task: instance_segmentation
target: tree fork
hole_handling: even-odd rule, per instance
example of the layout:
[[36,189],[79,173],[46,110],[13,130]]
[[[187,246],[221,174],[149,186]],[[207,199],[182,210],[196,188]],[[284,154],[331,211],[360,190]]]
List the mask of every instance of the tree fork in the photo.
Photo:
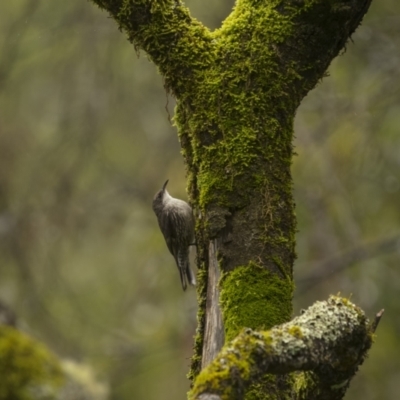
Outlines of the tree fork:
[[[183,154],[187,165],[189,197],[200,218],[197,224],[199,267],[202,280],[199,285],[199,325],[191,377],[195,378],[203,366],[213,359],[222,342],[221,337],[223,328],[226,341],[230,341],[244,328],[266,330],[290,320],[292,312],[292,270],[295,257],[295,223],[291,173],[293,125],[294,115],[302,99],[323,77],[332,59],[338,55],[367,12],[371,0],[237,0],[235,7],[219,29],[212,32],[190,16],[188,9],[177,0],[92,0],[109,12],[137,49],[146,51],[164,78],[166,88],[176,97],[177,105],[174,120],[177,127]],[[218,302],[217,279],[210,279],[210,266],[219,268],[221,275],[219,284],[220,298]],[[287,376],[283,391],[290,394],[291,376]],[[271,381],[268,390],[268,394],[282,383]],[[219,302],[223,318],[215,318]]]

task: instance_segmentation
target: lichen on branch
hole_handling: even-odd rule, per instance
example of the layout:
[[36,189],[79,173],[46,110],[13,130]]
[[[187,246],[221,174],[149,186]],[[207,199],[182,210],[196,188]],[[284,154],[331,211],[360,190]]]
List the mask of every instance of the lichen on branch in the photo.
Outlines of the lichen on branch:
[[[341,398],[371,345],[373,332],[370,324],[362,311],[348,300],[340,297],[332,296],[327,301],[317,302],[302,314],[289,322],[275,327],[268,331],[254,331],[246,328],[233,340],[224,347],[214,362],[200,373],[190,394],[190,399],[205,398],[205,394],[213,394],[224,400],[241,398],[250,384],[254,384],[268,374],[288,374],[297,371],[312,371],[296,375],[293,390],[297,399]],[[331,397],[322,397],[329,393]]]

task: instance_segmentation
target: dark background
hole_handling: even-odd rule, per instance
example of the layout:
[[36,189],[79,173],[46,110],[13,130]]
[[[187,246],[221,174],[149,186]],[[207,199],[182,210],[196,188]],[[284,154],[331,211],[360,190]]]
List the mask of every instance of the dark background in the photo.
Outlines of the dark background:
[[[21,328],[43,341],[61,357],[89,366],[97,381],[109,387],[110,398],[121,400],[185,399],[188,382],[186,378],[196,324],[196,291],[182,292],[177,271],[164,242],[151,209],[152,197],[168,177],[170,194],[185,199],[185,171],[175,128],[169,123],[168,114],[173,115],[174,101],[166,96],[161,77],[143,52],[139,58],[113,20],[88,1],[49,2],[21,0],[2,3],[0,17],[0,299],[10,305],[19,316]],[[330,75],[305,99],[297,114],[295,125],[296,156],[292,167],[298,219],[295,312],[336,292],[350,298],[372,316],[382,308],[386,310],[370,355],[352,384],[347,399],[399,399],[400,387],[400,272],[400,2],[393,0],[376,0],[343,56],[336,59],[329,69]],[[233,1],[187,0],[192,14],[214,30],[229,13]]]

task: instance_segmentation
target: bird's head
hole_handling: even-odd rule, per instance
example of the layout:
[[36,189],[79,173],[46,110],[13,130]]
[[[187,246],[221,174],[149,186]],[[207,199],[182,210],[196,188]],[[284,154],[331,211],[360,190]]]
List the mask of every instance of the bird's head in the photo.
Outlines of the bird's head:
[[155,195],[153,199],[153,209],[156,213],[163,208],[164,199],[168,193],[166,189],[167,183],[168,185],[169,180],[167,180],[162,187]]

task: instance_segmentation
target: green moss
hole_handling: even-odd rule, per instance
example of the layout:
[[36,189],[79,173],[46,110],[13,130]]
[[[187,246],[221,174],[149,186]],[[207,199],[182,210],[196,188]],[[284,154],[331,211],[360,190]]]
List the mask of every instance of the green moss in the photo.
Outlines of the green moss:
[[10,327],[0,325],[0,400],[32,400],[38,398],[52,399],[56,397],[57,391],[62,384],[64,379],[58,362],[55,356],[50,353],[43,345],[35,341],[26,335]]
[[288,329],[288,333],[295,337],[295,338],[299,339],[303,338],[303,333],[300,327],[296,326],[292,326]]
[[240,354],[231,351],[226,346],[220,354],[219,362],[211,364],[200,373],[195,382],[195,386],[189,394],[189,399],[196,399],[196,393],[200,393],[204,390],[211,392],[217,393],[222,399],[241,398],[243,394],[243,383],[249,379],[252,366],[250,362],[250,358],[247,352],[252,346],[246,341],[254,339],[244,336],[238,339],[238,344],[241,348]]
[[258,332],[254,336],[253,331],[248,330],[244,330],[231,342],[226,344],[220,353],[217,360],[202,371],[196,380],[195,385],[189,395],[190,399],[197,398],[198,394],[204,392],[217,394],[223,399],[239,399],[254,400],[273,399],[280,398],[285,400],[290,398],[292,380],[284,375],[271,375],[269,374],[261,375],[260,366],[257,362],[261,348],[263,352],[269,352],[271,348],[272,340],[269,332]]
[[[296,99],[292,101],[287,91],[293,81],[300,79],[296,74],[285,71],[285,78],[279,79],[281,72],[276,50],[265,43],[279,43],[292,32],[293,25],[288,17],[278,12],[273,4],[267,6],[257,7],[252,3],[241,1],[220,29],[210,34],[213,39],[209,52],[211,63],[207,62],[199,73],[202,84],[196,87],[195,93],[191,93],[191,88],[187,86],[187,97],[178,102],[175,118],[186,160],[190,169],[195,165],[195,179],[191,179],[192,184],[197,186],[199,207],[204,210],[211,204],[233,209],[242,207],[248,204],[254,190],[259,190],[265,182],[265,177],[270,176],[270,184],[276,187],[278,195],[287,184],[291,193],[291,181],[288,172],[291,161],[292,122]],[[283,162],[285,167],[274,168],[275,161]],[[288,115],[282,121],[283,114]]]
[[293,400],[292,390],[293,380],[290,376],[277,375],[265,374],[256,384],[252,384],[249,390],[246,391],[245,400],[274,400],[278,399],[283,400]]
[[309,394],[314,392],[318,386],[319,380],[317,376],[312,372],[304,371],[306,372],[296,372],[292,374],[293,380],[294,378],[293,385],[293,389],[296,394],[296,398],[300,399],[304,399],[308,398]]
[[224,275],[221,281],[221,293],[220,302],[224,319],[225,335],[226,341],[232,340],[244,327],[260,330],[267,330],[274,326],[290,320],[292,313],[292,305],[293,285],[291,280],[283,279],[254,263],[250,263],[250,265],[238,267],[234,270]]

